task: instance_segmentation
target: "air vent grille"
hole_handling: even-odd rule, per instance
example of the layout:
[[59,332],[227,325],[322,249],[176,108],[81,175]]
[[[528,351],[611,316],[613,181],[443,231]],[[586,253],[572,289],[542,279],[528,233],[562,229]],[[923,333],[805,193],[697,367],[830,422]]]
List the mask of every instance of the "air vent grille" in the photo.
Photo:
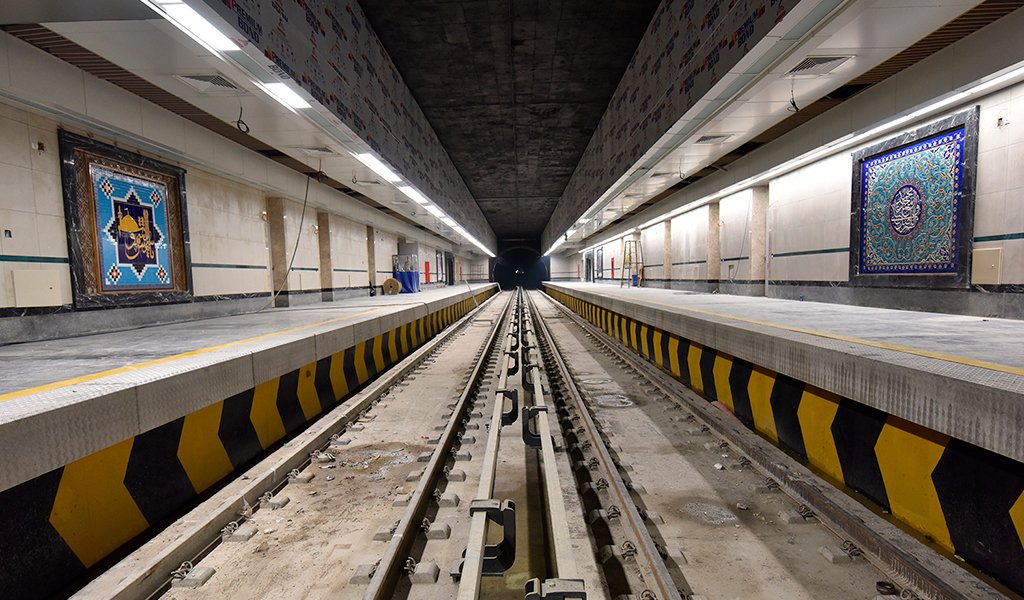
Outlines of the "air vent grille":
[[850,59],[850,56],[814,56],[806,58],[790,70],[787,74],[804,76],[809,75],[822,75],[830,72]]
[[188,74],[186,75],[175,75],[175,78],[202,93],[207,94],[235,94],[244,91],[221,74]]
[[696,144],[700,144],[715,145],[720,144],[732,137],[732,134],[711,134],[709,135],[703,135],[694,142]]

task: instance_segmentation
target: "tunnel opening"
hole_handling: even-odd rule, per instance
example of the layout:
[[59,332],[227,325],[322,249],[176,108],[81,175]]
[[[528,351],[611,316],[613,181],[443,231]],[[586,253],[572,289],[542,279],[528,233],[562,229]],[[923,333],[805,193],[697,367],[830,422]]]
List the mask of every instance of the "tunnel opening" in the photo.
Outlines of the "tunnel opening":
[[507,240],[499,243],[498,254],[492,262],[492,281],[497,282],[503,290],[518,287],[528,289],[539,289],[544,281],[550,280],[550,258],[542,255],[539,248],[539,242],[532,240]]

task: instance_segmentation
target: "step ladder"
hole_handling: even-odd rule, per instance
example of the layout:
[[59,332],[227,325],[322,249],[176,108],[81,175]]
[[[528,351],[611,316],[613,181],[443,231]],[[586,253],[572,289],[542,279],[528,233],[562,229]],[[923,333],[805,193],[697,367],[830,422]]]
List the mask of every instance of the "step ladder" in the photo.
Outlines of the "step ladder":
[[623,262],[620,273],[620,287],[632,287],[634,275],[636,279],[636,286],[639,287],[643,285],[643,259],[642,246],[639,240],[630,239],[624,241],[623,258]]

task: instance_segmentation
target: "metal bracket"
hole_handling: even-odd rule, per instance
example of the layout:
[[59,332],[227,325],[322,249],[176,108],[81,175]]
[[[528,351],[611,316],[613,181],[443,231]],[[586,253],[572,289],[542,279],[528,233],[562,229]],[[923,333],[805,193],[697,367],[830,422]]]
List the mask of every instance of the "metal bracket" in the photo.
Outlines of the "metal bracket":
[[500,501],[495,499],[482,500],[478,499],[471,502],[470,507],[470,514],[477,512],[485,512],[488,520],[503,527],[503,538],[497,545],[484,545],[482,575],[502,575],[514,564],[516,552],[516,530],[515,503],[511,500]]
[[519,353],[512,351],[506,351],[505,354],[514,359],[514,365],[508,367],[507,371],[507,375],[510,376],[514,375],[518,373],[520,364],[519,357]]
[[524,600],[586,600],[587,596],[583,580],[569,579],[553,579],[542,581],[538,579],[530,579],[525,585],[525,593]]
[[499,389],[495,393],[510,399],[512,403],[511,408],[507,411],[502,412],[501,419],[501,425],[504,427],[512,424],[517,420],[519,411],[518,396],[518,389]]
[[524,406],[522,409],[522,432],[524,443],[531,447],[536,449],[541,447],[541,441],[540,436],[531,430],[530,423],[534,415],[542,412],[547,413],[547,406]]
[[510,334],[512,338],[510,346],[510,350],[514,352],[519,350],[520,346],[520,338],[517,330],[514,334]]
[[539,364],[533,363],[523,364],[522,387],[531,394],[535,392],[536,381],[534,377],[528,377],[530,371],[535,369],[539,371]]

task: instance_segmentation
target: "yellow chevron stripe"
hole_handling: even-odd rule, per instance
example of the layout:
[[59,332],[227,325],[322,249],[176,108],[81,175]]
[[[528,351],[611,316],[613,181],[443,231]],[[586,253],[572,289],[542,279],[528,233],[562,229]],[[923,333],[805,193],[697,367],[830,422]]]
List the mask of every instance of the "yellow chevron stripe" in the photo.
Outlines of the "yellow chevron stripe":
[[915,529],[926,534],[951,553],[954,549],[939,499],[932,480],[931,476],[949,441],[949,437],[890,415],[875,445],[875,453],[884,483],[892,514]]
[[730,412],[735,412],[731,388],[729,380],[733,363],[732,357],[723,353],[717,353],[713,367],[713,373],[716,392],[718,397],[718,401],[728,408]]
[[335,400],[339,400],[349,394],[349,386],[344,371],[344,360],[346,349],[332,355],[330,367],[330,378]]
[[358,383],[361,384],[365,383],[369,378],[367,366],[366,347],[368,340],[355,345],[355,349],[354,360]]
[[317,363],[313,362],[301,368],[299,372],[297,386],[297,396],[305,418],[308,422],[322,411],[322,410],[315,384],[315,376]]
[[778,438],[773,411],[771,406],[770,399],[775,380],[775,373],[754,366],[748,385],[748,394],[755,424],[755,429],[767,437],[774,443],[778,444]]
[[703,393],[703,387],[702,374],[700,368],[700,362],[701,354],[703,350],[702,346],[690,341],[687,357],[687,362],[689,371],[691,387],[699,393]]
[[842,468],[831,429],[839,407],[840,398],[834,394],[808,385],[802,395],[797,411],[797,415],[803,438],[806,453],[810,464],[841,484],[845,484]]
[[123,483],[134,441],[132,438],[65,465],[48,520],[83,565],[90,567],[150,526]]
[[223,400],[185,416],[176,454],[197,494],[202,492],[230,473],[234,468],[219,436],[219,430],[223,409]]
[[279,384],[279,378],[274,378],[255,387],[250,415],[250,419],[261,445],[265,449],[284,437],[286,432],[276,404]]

